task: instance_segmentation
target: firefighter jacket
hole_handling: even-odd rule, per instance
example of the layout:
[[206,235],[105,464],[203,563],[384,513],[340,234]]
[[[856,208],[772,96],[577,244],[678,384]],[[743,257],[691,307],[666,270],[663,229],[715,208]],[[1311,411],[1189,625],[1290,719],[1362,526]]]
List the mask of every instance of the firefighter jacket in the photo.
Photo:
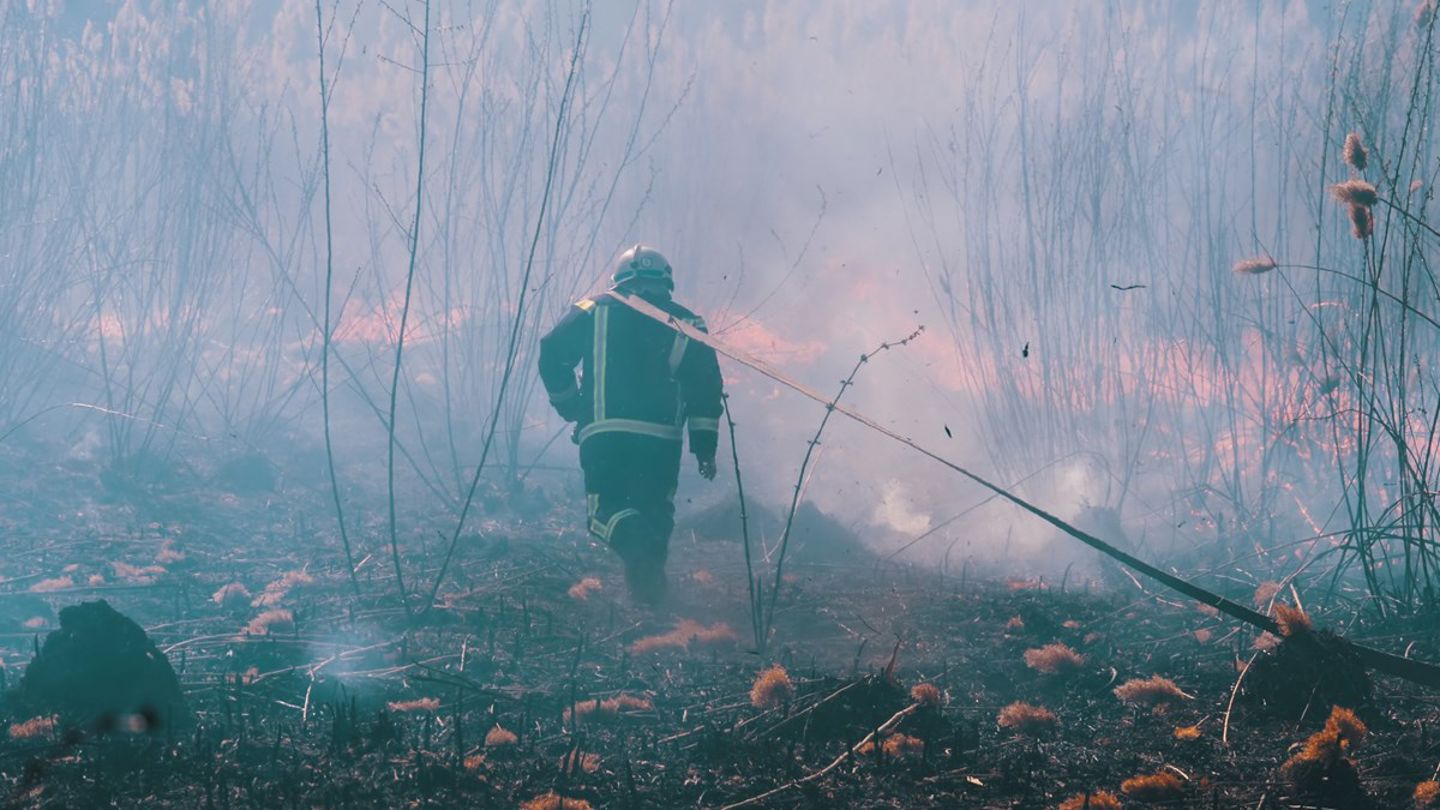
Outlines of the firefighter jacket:
[[[540,343],[539,371],[552,405],[565,420],[577,422],[576,440],[582,445],[591,436],[612,432],[647,435],[679,442],[687,425],[691,452],[703,462],[715,459],[723,385],[715,351],[633,310],[606,293],[577,302]],[[704,331],[704,319],[665,296],[646,296],[649,303]],[[578,385],[574,369],[578,363],[582,367]]]

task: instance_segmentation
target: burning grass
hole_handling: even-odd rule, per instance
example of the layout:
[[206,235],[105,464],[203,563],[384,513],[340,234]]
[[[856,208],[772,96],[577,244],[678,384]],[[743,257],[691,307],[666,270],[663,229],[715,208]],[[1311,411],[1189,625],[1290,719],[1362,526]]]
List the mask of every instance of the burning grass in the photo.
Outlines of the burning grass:
[[1426,810],[1440,806],[1440,781],[1426,780],[1416,785],[1411,798],[1417,810]]
[[304,586],[311,585],[315,582],[314,577],[304,570],[292,570],[266,585],[265,589],[251,601],[252,607],[261,608],[272,607],[278,604],[295,590]]
[[767,709],[780,707],[792,699],[795,691],[793,683],[786,669],[777,664],[760,672],[750,689],[750,701],[755,708]]
[[211,597],[212,601],[224,609],[229,610],[238,610],[249,606],[252,596],[249,590],[242,584],[238,582],[231,582],[218,589]]
[[707,627],[688,618],[679,622],[674,629],[666,633],[652,636],[643,637],[630,644],[631,655],[639,655],[660,650],[687,650],[694,646],[734,642],[739,637],[727,623],[719,622]]
[[1059,643],[1051,643],[1035,649],[1027,650],[1024,654],[1025,663],[1031,669],[1044,674],[1052,675],[1073,673],[1082,669],[1086,661],[1085,657],[1066,645]]
[[1058,721],[1056,715],[1046,708],[1021,701],[1017,701],[1002,708],[997,717],[997,726],[1008,729],[1025,736],[1039,736],[1053,730]]
[[[886,737],[880,745],[880,750],[886,758],[897,759],[921,758],[925,750],[925,743],[919,738],[902,733],[895,733]],[[876,750],[875,742],[870,741],[859,747],[856,752],[863,755],[873,755]]]

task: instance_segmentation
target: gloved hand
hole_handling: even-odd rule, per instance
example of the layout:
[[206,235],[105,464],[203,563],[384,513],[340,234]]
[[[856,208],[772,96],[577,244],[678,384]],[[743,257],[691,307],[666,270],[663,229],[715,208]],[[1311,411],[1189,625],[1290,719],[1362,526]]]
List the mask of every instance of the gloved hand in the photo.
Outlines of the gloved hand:
[[712,457],[711,459],[697,459],[699,474],[708,481],[715,479],[717,470],[715,461]]

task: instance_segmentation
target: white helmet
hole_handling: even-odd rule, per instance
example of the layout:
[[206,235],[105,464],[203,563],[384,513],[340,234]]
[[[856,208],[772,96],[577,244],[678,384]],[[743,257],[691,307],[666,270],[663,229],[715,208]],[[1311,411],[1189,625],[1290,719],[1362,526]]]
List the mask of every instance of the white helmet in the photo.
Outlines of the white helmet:
[[618,286],[634,279],[662,280],[668,288],[674,289],[672,269],[667,259],[657,249],[637,244],[622,253],[617,259],[612,277],[614,284]]

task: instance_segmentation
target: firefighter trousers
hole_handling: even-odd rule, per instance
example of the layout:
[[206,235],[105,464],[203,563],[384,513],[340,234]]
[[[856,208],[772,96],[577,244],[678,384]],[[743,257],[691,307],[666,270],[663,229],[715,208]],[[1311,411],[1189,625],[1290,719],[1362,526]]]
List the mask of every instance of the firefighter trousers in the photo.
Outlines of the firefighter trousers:
[[679,441],[634,433],[608,432],[588,437],[581,443],[580,454],[587,496],[588,527],[591,533],[608,544],[627,562],[648,561],[663,564],[668,552],[669,539],[674,527],[674,499],[683,447]]

